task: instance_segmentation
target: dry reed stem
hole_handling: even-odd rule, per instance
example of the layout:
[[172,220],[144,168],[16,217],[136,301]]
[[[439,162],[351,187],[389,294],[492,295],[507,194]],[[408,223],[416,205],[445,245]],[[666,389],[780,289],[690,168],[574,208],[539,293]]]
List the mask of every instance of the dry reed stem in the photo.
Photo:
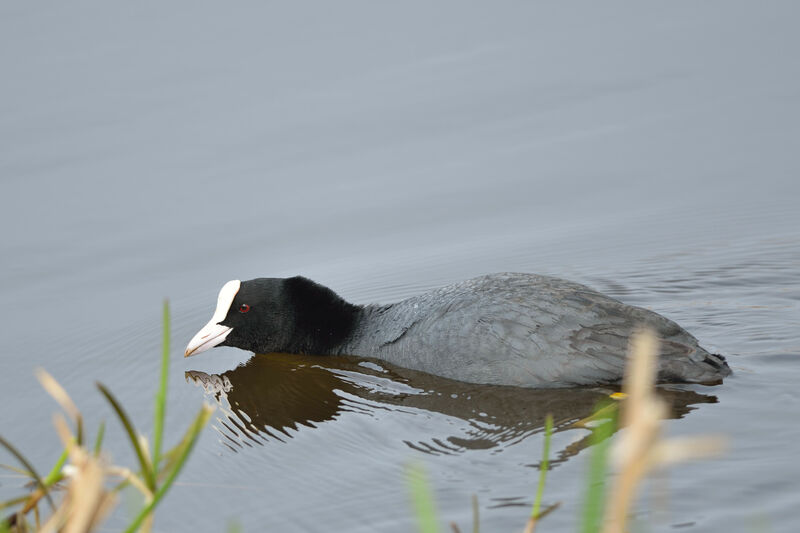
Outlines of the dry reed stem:
[[38,511],[38,504],[40,500],[44,497],[44,492],[41,488],[37,488],[27,499],[24,506],[19,511],[24,515],[33,510]]
[[718,435],[710,435],[706,436],[673,438],[656,444],[649,456],[651,469],[658,468],[689,460],[707,457],[714,457],[725,451],[727,444],[727,439]]
[[67,493],[58,509],[42,527],[40,533],[60,532],[67,533],[81,533],[94,530],[108,515],[113,508],[115,501],[115,496],[105,488],[105,480],[110,471],[103,460],[96,457],[83,447],[76,444],[75,436],[70,432],[67,422],[59,412],[53,416],[53,424],[68,453],[70,464],[68,469],[70,481],[67,486]]
[[623,385],[623,390],[627,397],[621,407],[621,420],[626,430],[620,434],[612,450],[612,461],[620,470],[609,496],[603,528],[604,533],[624,533],[627,519],[638,485],[647,473],[656,468],[695,458],[719,454],[725,442],[721,437],[703,437],[662,440],[661,435],[661,421],[667,413],[667,406],[655,393],[655,383],[657,372],[658,341],[653,331],[640,331],[632,337]]
[[141,492],[147,503],[152,500],[153,494],[147,486],[142,481],[140,477],[136,476],[129,468],[112,465],[107,468],[108,474],[118,476],[129,483]]
[[82,418],[81,413],[64,388],[47,372],[44,369],[38,368],[35,371],[36,376],[41,385],[56,401],[72,419],[76,422]]

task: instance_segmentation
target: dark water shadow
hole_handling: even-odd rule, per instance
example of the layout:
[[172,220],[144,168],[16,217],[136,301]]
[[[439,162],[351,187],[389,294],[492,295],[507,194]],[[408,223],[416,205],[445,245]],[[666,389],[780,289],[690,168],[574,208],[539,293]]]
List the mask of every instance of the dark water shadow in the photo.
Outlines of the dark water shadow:
[[[421,440],[411,435],[397,435],[411,448],[431,454],[454,454],[473,449],[501,449],[543,430],[546,414],[553,414],[555,432],[574,428],[593,413],[598,404],[618,388],[604,387],[542,390],[462,383],[415,371],[349,357],[325,357],[284,354],[258,354],[237,368],[218,374],[190,371],[184,373],[188,382],[201,386],[218,404],[225,416],[218,418],[225,444],[233,449],[276,441],[286,442],[299,432],[309,430],[349,412],[361,413],[377,418],[387,411],[438,413],[464,421],[455,430],[458,434]],[[717,402],[716,397],[677,387],[659,388],[659,393],[671,405],[670,418],[682,418],[698,404]],[[557,451],[552,464],[563,462],[589,445],[588,431],[587,436]],[[431,435],[453,430],[452,425],[441,424],[431,428]]]

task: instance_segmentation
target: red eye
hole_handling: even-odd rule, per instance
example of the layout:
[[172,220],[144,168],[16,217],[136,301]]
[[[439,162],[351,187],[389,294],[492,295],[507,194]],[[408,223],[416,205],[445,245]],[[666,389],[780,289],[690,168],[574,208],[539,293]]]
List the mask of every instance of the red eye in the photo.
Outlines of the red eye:
[[247,304],[241,304],[238,309],[240,313],[246,313],[250,310],[250,306]]

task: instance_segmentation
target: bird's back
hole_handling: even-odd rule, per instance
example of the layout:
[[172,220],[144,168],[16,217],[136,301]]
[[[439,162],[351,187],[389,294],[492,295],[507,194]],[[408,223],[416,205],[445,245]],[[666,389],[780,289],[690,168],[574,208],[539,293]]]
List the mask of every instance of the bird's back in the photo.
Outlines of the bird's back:
[[540,387],[616,382],[621,378],[629,336],[638,327],[650,327],[663,339],[660,360],[660,379],[676,381],[714,381],[729,373],[723,359],[716,360],[698,345],[696,339],[674,322],[648,310],[627,305],[582,285],[547,276],[515,273],[503,273],[478,277],[425,293],[388,306],[368,306],[350,342],[344,346],[342,352],[382,359],[398,365],[468,382]]

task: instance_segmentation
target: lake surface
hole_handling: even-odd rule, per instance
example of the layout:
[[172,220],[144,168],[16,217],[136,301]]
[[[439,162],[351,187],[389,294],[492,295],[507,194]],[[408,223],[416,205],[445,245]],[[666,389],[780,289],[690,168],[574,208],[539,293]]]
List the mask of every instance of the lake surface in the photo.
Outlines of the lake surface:
[[[223,347],[184,361],[182,348],[213,312],[217,292],[226,280],[302,274],[327,285],[355,303],[388,302],[454,281],[495,271],[528,271],[565,277],[673,318],[699,338],[705,347],[726,355],[735,374],[721,386],[664,386],[673,411],[665,426],[670,437],[720,433],[731,437],[730,450],[720,458],[672,468],[665,477],[670,500],[665,510],[643,497],[635,517],[652,531],[794,531],[800,520],[800,391],[800,71],[797,3],[716,2],[653,5],[612,3],[335,3],[301,4],[180,2],[127,5],[5,2],[0,8],[0,217],[3,229],[0,259],[0,410],[3,434],[45,470],[61,451],[50,421],[56,404],[39,388],[32,371],[43,366],[67,388],[93,427],[107,419],[107,446],[119,463],[134,464],[122,431],[93,384],[101,380],[117,394],[141,429],[148,433],[159,364],[161,301],[171,299],[173,343],[166,439],[174,443],[204,399],[219,407],[176,485],[156,514],[155,531],[222,531],[234,520],[246,531],[413,531],[405,478],[406,465],[420,461],[430,475],[442,519],[469,529],[472,493],[478,495],[484,531],[519,531],[526,520],[538,476],[544,415],[553,412],[559,428],[543,503],[563,502],[541,525],[543,531],[576,531],[587,466],[587,431],[569,425],[587,415],[604,390],[541,391],[468,385],[349,358],[319,359],[256,355]],[[0,499],[19,493],[23,479],[0,473]],[[110,531],[127,524],[126,505],[107,522]]]

